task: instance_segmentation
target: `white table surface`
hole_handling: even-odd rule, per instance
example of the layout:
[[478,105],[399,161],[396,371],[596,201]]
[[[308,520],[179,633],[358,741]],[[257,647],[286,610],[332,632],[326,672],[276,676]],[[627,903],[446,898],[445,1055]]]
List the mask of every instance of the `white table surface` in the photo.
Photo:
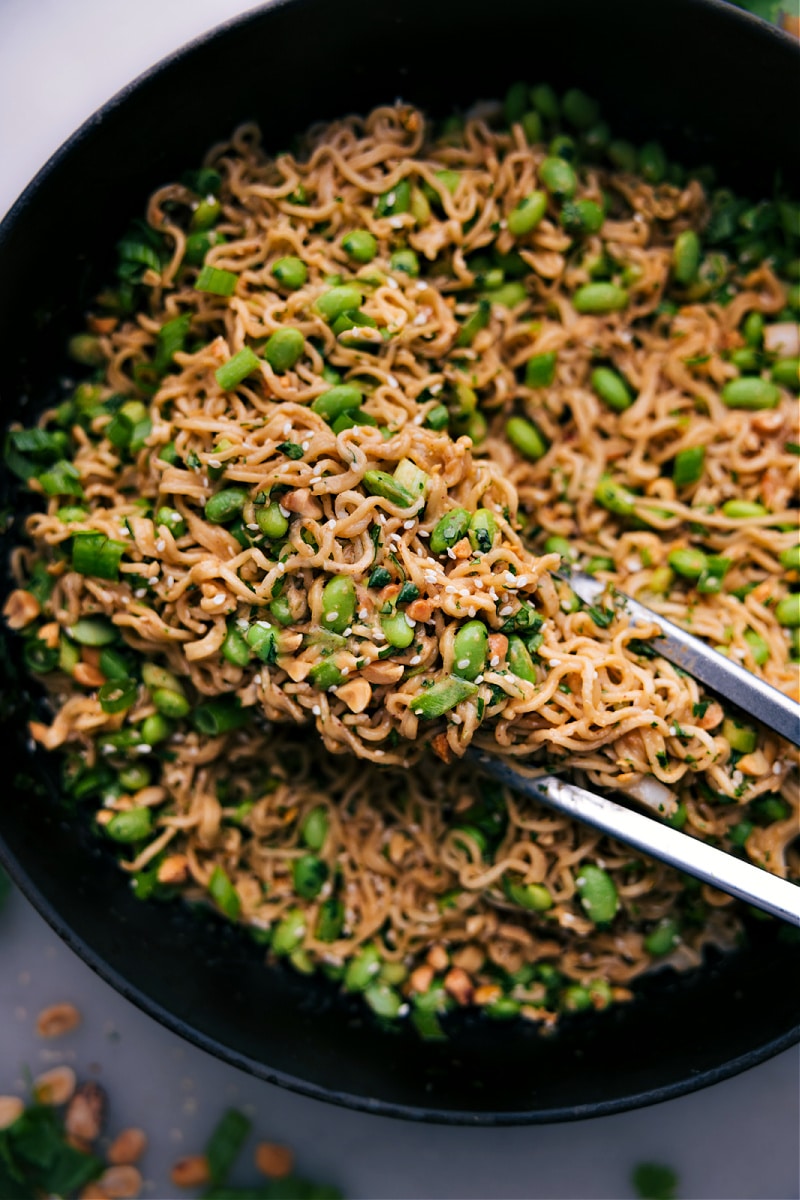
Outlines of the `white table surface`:
[[[169,1164],[181,1155],[198,1151],[223,1108],[232,1103],[250,1114],[261,1137],[291,1143],[302,1172],[338,1183],[349,1197],[392,1200],[551,1198],[594,1200],[631,1197],[630,1170],[638,1160],[663,1161],[679,1171],[681,1200],[792,1200],[800,1194],[800,1059],[795,1049],[716,1087],[648,1109],[570,1125],[486,1130],[419,1126],[337,1109],[261,1083],[180,1040],[119,996],[63,945],[21,896],[15,893],[0,916],[0,1094],[23,1089],[26,1069],[34,1074],[62,1060],[101,1080],[111,1093],[111,1130],[138,1123],[149,1131],[151,1144],[143,1164],[147,1196],[172,1200],[177,1190],[168,1183]],[[5,212],[42,163],[79,124],[128,80],[188,39],[252,6],[223,0],[0,0],[0,214]],[[44,1005],[63,1000],[74,1002],[85,1016],[81,1030],[57,1043],[43,1043],[34,1032],[35,1015]]]

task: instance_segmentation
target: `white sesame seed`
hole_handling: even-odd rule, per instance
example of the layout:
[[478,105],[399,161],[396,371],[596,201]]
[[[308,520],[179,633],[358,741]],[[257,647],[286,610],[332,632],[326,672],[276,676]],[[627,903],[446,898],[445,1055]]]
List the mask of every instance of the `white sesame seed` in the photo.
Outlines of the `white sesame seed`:
[[454,560],[456,559],[456,555],[452,547],[447,547],[447,554],[450,559]]
[[483,674],[478,674],[480,675],[476,676],[474,682],[478,685],[482,684],[484,682],[484,678]]
[[262,682],[262,677],[261,673],[254,674],[254,682],[256,686],[260,686]]
[[315,704],[312,708],[312,714],[316,716],[321,716],[321,710],[320,706]]
[[744,779],[744,774],[738,769],[733,771],[731,779],[733,784],[737,787],[740,786]]
[[456,665],[460,669],[464,669],[470,666],[470,662],[469,658],[464,658],[457,661]]
[[505,605],[499,609],[498,616],[505,616],[510,615],[513,610],[511,605]]
[[369,615],[368,608],[363,608],[359,610],[358,615],[361,620],[366,620]]
[[332,622],[338,619],[339,614],[338,611],[332,611],[324,615],[327,622]]
[[352,634],[353,630],[352,631],[352,626],[347,626],[343,631],[343,636],[348,637]]
[[559,660],[554,659],[550,659],[552,660],[549,660],[549,665],[554,668],[559,666]]
[[207,461],[207,465],[213,468],[217,469],[221,467],[222,463],[218,460],[210,457]]
[[285,573],[286,567],[285,562],[279,562],[276,568],[277,572],[281,575]]
[[349,674],[350,668],[345,666],[340,668],[340,672],[342,676],[346,676]]
[[409,617],[407,613],[404,613],[405,620],[409,627],[413,629],[416,625],[416,621]]
[[409,530],[415,527],[416,521],[415,519],[409,519],[403,522],[403,528]]
[[291,421],[286,421],[283,427],[282,432],[284,436],[288,436],[292,431],[292,426]]
[[392,277],[388,277],[387,282],[389,287],[396,290],[399,289],[399,285],[396,279]]
[[134,598],[139,599],[143,598],[146,594],[146,588],[138,588],[133,592]]
[[170,575],[166,577],[166,583],[168,587],[172,587],[175,582],[174,576]]
[[212,603],[218,606],[226,604],[227,598],[225,594],[217,594],[213,599]]
[[452,724],[456,725],[460,725],[462,722],[462,718],[456,713],[452,713],[450,719]]
[[330,518],[325,524],[325,528],[330,529],[335,529],[337,525],[336,519]]
[[782,774],[782,764],[779,762],[774,762],[772,769],[773,774],[778,775]]
[[444,590],[446,594],[455,594],[458,590],[452,585],[446,585]]
[[430,532],[423,529],[419,529],[417,536],[423,538],[430,538]]
[[415,654],[409,661],[410,665],[414,666],[418,665],[421,661],[421,657],[419,654]]
[[259,528],[258,524],[253,522],[254,523],[247,523],[246,526],[247,529],[253,531],[257,531]]
[[134,747],[135,752],[140,755],[146,755],[152,752],[152,746],[143,743]]
[[279,503],[278,507],[281,515],[288,519],[291,515],[291,510],[286,509],[284,506]]
[[427,570],[423,572],[423,577],[426,583],[431,584],[435,584],[437,581],[437,575],[435,571],[431,570]]
[[495,667],[499,666],[500,660],[500,656],[496,655],[491,658],[490,662],[490,666]]
[[390,374],[387,378],[387,383],[392,387],[399,387],[399,382],[396,377]]
[[159,553],[164,551],[166,547],[166,543],[165,543],[164,539],[158,539],[155,544],[156,548]]
[[425,312],[419,312],[414,318],[412,322],[414,326],[421,326],[426,324],[428,318]]
[[384,632],[380,629],[376,629],[373,633],[373,639],[376,643],[387,639]]
[[317,477],[321,475],[324,469],[322,463],[316,463],[312,470],[312,474]]
[[470,618],[474,618],[476,615],[476,609],[474,606],[470,606],[467,611]]

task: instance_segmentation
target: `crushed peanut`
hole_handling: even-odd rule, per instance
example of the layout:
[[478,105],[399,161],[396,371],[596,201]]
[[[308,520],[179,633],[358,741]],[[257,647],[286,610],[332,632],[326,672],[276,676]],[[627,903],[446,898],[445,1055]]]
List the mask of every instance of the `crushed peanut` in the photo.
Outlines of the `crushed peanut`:
[[255,1152],[255,1165],[261,1173],[271,1178],[278,1179],[284,1178],[292,1172],[294,1157],[290,1148],[284,1145],[262,1142],[257,1145]]
[[75,1006],[69,1003],[58,1003],[50,1006],[42,1010],[37,1017],[36,1027],[38,1035],[44,1038],[56,1038],[72,1031],[80,1025],[81,1015]]

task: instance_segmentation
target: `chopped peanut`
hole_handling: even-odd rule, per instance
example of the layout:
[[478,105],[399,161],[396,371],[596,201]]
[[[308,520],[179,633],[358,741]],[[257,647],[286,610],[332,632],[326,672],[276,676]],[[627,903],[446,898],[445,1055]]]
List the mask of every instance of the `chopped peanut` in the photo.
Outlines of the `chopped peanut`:
[[414,601],[408,605],[406,610],[408,617],[415,621],[425,623],[430,620],[436,606],[434,600],[427,598],[421,598]]
[[427,992],[434,978],[434,972],[432,967],[428,965],[424,965],[417,968],[410,974],[409,984],[411,992],[423,993]]
[[285,494],[280,501],[282,507],[291,512],[315,519],[321,517],[323,513],[322,507],[318,500],[314,497],[308,488],[299,488]]
[[174,854],[165,858],[158,868],[157,875],[158,882],[165,884],[181,884],[189,878],[189,865],[188,858],[183,854]]
[[142,1186],[142,1175],[135,1166],[128,1164],[111,1166],[106,1169],[97,1181],[99,1187],[110,1200],[132,1200],[140,1194]]
[[448,972],[443,981],[445,990],[454,998],[459,1005],[465,1005],[469,1003],[473,994],[473,986],[471,978],[462,968],[454,967]]
[[427,963],[437,972],[445,970],[449,965],[449,955],[442,945],[437,944],[431,947],[426,957]]
[[696,724],[701,728],[707,730],[716,728],[721,722],[724,716],[724,712],[720,704],[716,702],[712,702],[706,709],[702,717],[696,719]]
[[0,1130],[6,1129],[15,1122],[22,1113],[25,1107],[24,1103],[19,1097],[7,1095],[0,1096]]
[[737,767],[746,775],[753,777],[757,777],[766,774],[769,769],[769,764],[765,755],[761,748],[745,755],[738,760]]
[[506,656],[508,648],[508,639],[504,634],[493,633],[488,638],[488,655],[490,660],[496,657],[502,661]]
[[452,750],[449,744],[446,733],[442,732],[434,736],[431,742],[431,747],[434,752],[443,762],[448,763],[452,761]]
[[77,1028],[81,1021],[81,1015],[74,1005],[67,1003],[61,1003],[50,1006],[39,1013],[36,1024],[37,1032],[41,1037],[48,1038],[59,1037]]
[[37,1102],[44,1105],[51,1105],[55,1106],[64,1104],[74,1095],[76,1084],[75,1072],[70,1067],[62,1065],[45,1072],[36,1077],[33,1082],[33,1093]]
[[371,663],[362,670],[361,676],[376,686],[395,683],[402,677],[404,670],[403,663],[393,664],[388,660]]
[[472,553],[472,547],[468,538],[464,537],[452,547],[454,558],[461,560],[469,558]]
[[368,706],[372,697],[372,690],[370,684],[364,679],[354,679],[338,687],[337,696],[345,702],[351,712],[358,714],[364,711]]
[[277,1179],[284,1178],[291,1173],[294,1159],[292,1150],[284,1145],[262,1142],[257,1145],[255,1153],[255,1163],[258,1170],[263,1174],[271,1178]]
[[147,1137],[142,1129],[131,1127],[120,1132],[110,1145],[107,1154],[107,1161],[113,1165],[123,1165],[134,1164],[142,1157],[147,1145]]
[[104,674],[98,668],[84,662],[78,662],[72,673],[73,677],[78,684],[91,688],[97,688],[103,685],[106,681]]
[[490,984],[486,984],[478,987],[474,992],[473,999],[475,1004],[481,1006],[491,1004],[500,998],[502,994],[502,990],[498,985]]
[[485,954],[477,945],[469,944],[462,947],[452,955],[452,961],[455,966],[460,968],[470,974],[473,974],[480,970],[485,961]]
[[292,657],[287,655],[278,659],[277,665],[287,673],[293,682],[299,683],[305,679],[311,670],[312,663],[304,660]]
[[388,854],[389,860],[395,865],[399,865],[404,857],[408,849],[412,844],[409,839],[399,831],[394,831],[389,839]]
[[87,1081],[79,1086],[69,1103],[65,1116],[65,1130],[71,1135],[87,1142],[94,1142],[101,1133],[106,1111],[106,1094],[99,1085],[91,1081]]
[[60,638],[60,627],[57,622],[51,621],[40,627],[38,631],[38,638],[50,649],[55,649],[58,647]]
[[79,1200],[110,1200],[107,1194],[99,1185],[97,1181],[91,1181],[82,1188],[79,1194]]
[[208,1160],[204,1155],[187,1156],[179,1160],[173,1165],[170,1174],[171,1182],[179,1187],[187,1188],[203,1186],[209,1182],[210,1172]]
[[113,316],[107,316],[101,317],[94,315],[87,316],[87,326],[92,333],[103,335],[112,333],[116,328],[118,324],[118,318]]
[[31,623],[39,614],[41,610],[39,602],[33,594],[23,589],[15,589],[9,594],[3,609],[3,614],[10,629],[19,630]]

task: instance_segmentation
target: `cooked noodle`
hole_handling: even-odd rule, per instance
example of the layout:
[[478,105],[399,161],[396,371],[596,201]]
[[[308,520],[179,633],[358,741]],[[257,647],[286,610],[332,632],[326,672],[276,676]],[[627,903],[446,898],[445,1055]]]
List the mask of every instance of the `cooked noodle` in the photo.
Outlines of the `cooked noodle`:
[[[690,230],[703,236],[721,203],[696,180],[658,184],[594,162],[580,168],[572,209],[551,195],[545,215],[524,235],[509,230],[509,215],[542,184],[547,149],[486,106],[438,140],[420,112],[401,105],[310,130],[302,156],[265,157],[252,125],[209,152],[205,177],[220,194],[204,198],[197,177],[161,188],[148,201],[146,230],[130,235],[122,288],[101,298],[77,355],[102,363],[96,379],[40,419],[41,430],[69,429],[73,482],[28,481],[43,496],[13,561],[21,590],[7,601],[8,620],[52,655],[43,672],[55,717],[31,730],[45,747],[67,749],[67,778],[100,806],[96,820],[118,837],[119,814],[148,812],[123,863],[143,895],[174,887],[205,895],[272,941],[300,970],[327,969],[387,1016],[402,1014],[410,997],[423,1032],[436,1034],[434,1008],[470,1002],[552,1024],[560,1008],[603,1007],[655,960],[694,966],[706,941],[733,944],[739,920],[730,898],[479,779],[458,761],[471,741],[630,795],[682,827],[792,879],[799,876],[796,757],[776,736],[743,724],[647,645],[658,627],[631,627],[610,590],[604,606],[586,610],[554,572],[565,552],[794,696],[799,688],[784,611],[796,579],[797,409],[784,381],[762,408],[729,407],[722,388],[739,375],[749,314],[768,321],[751,373],[797,354],[797,333],[775,257],[752,263],[711,251],[685,285],[675,282],[675,241]],[[94,531],[118,543],[116,566],[96,572],[75,561],[76,536]],[[616,915],[594,921],[585,888],[587,863],[612,882]],[[614,311],[580,312],[575,293],[598,279],[628,293]],[[122,636],[114,675],[96,627],[88,641],[63,632],[98,615]],[[302,334],[302,351],[285,370],[270,366],[268,338],[288,326]],[[628,389],[627,403],[605,404],[592,372],[610,367]],[[354,230],[372,234],[375,255],[360,267],[343,243]],[[259,361],[235,383],[224,383],[232,358],[249,347]],[[703,573],[673,570],[675,551],[702,548]],[[306,278],[287,288],[276,266],[289,255],[303,260]],[[324,298],[348,283],[359,290],[354,304],[331,315]],[[682,483],[671,464],[682,451],[695,451],[695,476]],[[359,390],[337,417],[329,389],[343,383]],[[600,228],[574,231],[584,201],[601,213]],[[127,672],[138,684],[114,712],[114,682]],[[224,292],[196,290],[201,259]],[[541,383],[525,364],[544,355],[552,377]],[[528,444],[511,435],[508,419],[523,416]],[[477,658],[459,657],[470,622]]]

